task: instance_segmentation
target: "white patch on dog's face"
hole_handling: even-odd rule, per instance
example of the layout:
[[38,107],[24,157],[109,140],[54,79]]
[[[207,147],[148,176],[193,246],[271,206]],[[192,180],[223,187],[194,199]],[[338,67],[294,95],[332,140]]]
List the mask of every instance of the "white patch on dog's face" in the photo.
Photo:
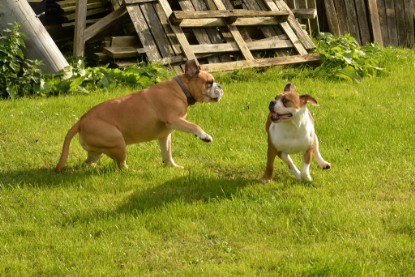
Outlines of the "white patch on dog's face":
[[269,108],[271,113],[271,117],[270,117],[273,122],[278,122],[291,119],[293,117],[298,113],[302,106],[298,94],[289,92],[289,93],[285,92],[276,96],[275,101],[272,101]]
[[220,85],[214,81],[214,79],[211,75],[209,79],[205,84],[206,88],[203,94],[203,102],[219,102],[222,97],[224,93]]

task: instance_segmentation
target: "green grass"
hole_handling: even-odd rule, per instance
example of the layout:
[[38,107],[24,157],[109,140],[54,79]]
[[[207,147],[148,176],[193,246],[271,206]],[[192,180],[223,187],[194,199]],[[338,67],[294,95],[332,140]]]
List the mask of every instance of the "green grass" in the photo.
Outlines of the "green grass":
[[[415,272],[415,131],[414,101],[415,51],[395,50],[385,51],[386,68],[390,74],[382,78],[366,79],[358,84],[307,78],[305,71],[275,68],[259,75],[247,70],[239,81],[222,83],[226,94],[219,104],[200,105],[190,108],[188,119],[197,123],[214,138],[208,145],[191,135],[177,132],[173,133],[173,156],[178,164],[185,166],[184,171],[163,167],[157,142],[129,146],[127,156],[129,171],[119,172],[111,160],[105,157],[96,169],[81,165],[86,155],[75,138],[72,143],[69,158],[63,173],[55,174],[52,169],[57,163],[66,131],[90,107],[109,98],[130,92],[123,88],[111,93],[4,101],[0,103],[0,276],[233,276],[317,275],[328,276],[412,276]],[[282,161],[276,160],[273,183],[263,184],[259,182],[265,166],[266,144],[265,123],[268,103],[289,81],[296,83],[298,92],[311,94],[319,101],[320,107],[309,107],[315,118],[323,156],[333,167],[328,171],[321,171],[315,162],[310,170],[314,180],[311,184],[296,181]],[[300,156],[293,158],[298,165]]]

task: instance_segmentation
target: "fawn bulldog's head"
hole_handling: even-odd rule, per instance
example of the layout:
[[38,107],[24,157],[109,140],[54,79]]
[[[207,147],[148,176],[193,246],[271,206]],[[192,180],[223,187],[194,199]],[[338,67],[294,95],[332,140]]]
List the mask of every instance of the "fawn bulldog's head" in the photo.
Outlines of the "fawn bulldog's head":
[[214,77],[208,72],[200,69],[200,65],[199,67],[194,60],[186,61],[185,70],[185,74],[186,78],[182,81],[185,83],[194,99],[199,102],[203,102],[207,103],[212,102],[218,102],[222,97],[224,93],[219,83],[215,82]]

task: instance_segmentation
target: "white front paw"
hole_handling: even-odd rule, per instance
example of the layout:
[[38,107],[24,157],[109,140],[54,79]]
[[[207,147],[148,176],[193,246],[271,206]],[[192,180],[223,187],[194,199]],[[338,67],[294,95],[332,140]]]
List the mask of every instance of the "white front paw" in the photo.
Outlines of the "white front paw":
[[310,182],[312,181],[312,178],[310,174],[308,173],[302,173],[302,176],[301,177],[303,181]]

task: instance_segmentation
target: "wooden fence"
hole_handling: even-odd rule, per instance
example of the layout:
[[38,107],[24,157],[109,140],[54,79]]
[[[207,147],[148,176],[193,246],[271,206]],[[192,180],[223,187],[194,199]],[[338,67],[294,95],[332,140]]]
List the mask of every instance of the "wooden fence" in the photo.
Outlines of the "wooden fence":
[[415,43],[415,28],[414,24],[415,16],[415,0],[323,0],[318,4],[325,6],[318,9],[319,13],[320,30],[329,32],[335,35],[342,35],[348,33],[355,37],[360,44],[364,44],[370,42],[376,42],[384,46],[414,47]]

